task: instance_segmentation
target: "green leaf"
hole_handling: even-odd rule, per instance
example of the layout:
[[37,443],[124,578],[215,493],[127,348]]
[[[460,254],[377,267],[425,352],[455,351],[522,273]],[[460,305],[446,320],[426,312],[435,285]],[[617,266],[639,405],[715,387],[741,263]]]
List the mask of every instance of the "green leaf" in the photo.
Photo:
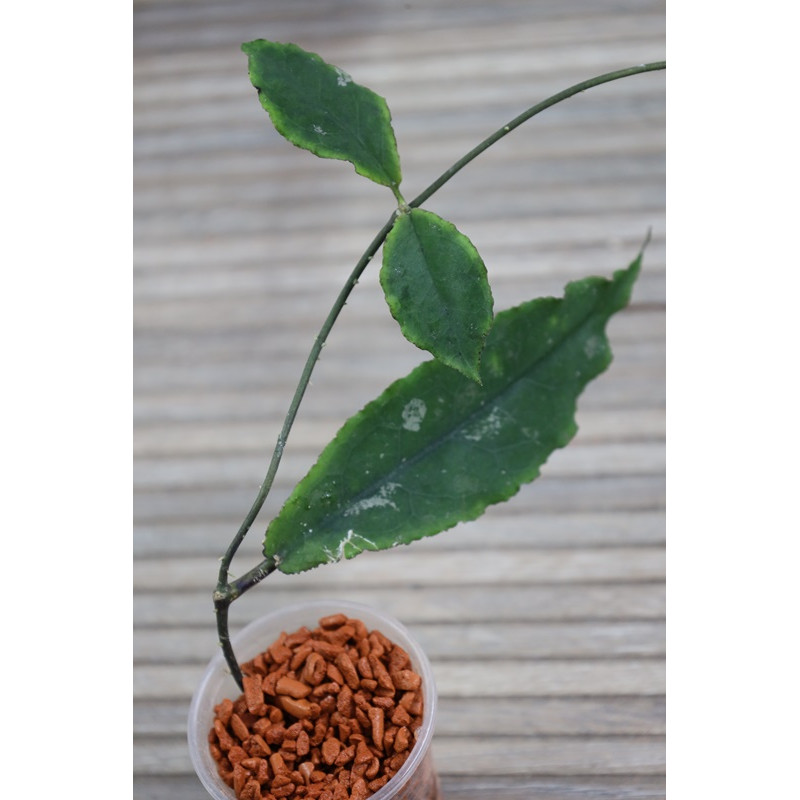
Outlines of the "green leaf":
[[264,554],[275,559],[281,572],[293,573],[355,555],[364,550],[381,550],[429,536],[481,515],[488,505],[507,500],[525,483],[536,478],[543,463],[555,449],[565,446],[577,432],[574,416],[578,396],[589,381],[606,369],[612,357],[604,329],[609,318],[626,305],[643,257],[641,253],[627,269],[616,273],[612,280],[589,278],[567,285],[563,299],[539,298],[498,314],[486,344],[481,368],[482,386],[435,361],[425,362],[346,422],[266,530]]
[[249,76],[258,93],[261,104],[268,112],[277,131],[292,143],[321,157],[350,161],[358,173],[396,191],[401,181],[401,171],[390,114],[385,100],[370,90],[357,84],[343,70],[328,64],[318,55],[304,50],[297,45],[257,40],[241,45],[248,58]]
[[458,370],[471,379],[480,382],[479,366],[482,349],[493,318],[493,300],[484,263],[472,243],[449,222],[428,211],[416,208],[398,217],[383,246],[383,260],[380,279],[391,313],[398,322],[405,337],[415,345],[430,352],[441,362]]

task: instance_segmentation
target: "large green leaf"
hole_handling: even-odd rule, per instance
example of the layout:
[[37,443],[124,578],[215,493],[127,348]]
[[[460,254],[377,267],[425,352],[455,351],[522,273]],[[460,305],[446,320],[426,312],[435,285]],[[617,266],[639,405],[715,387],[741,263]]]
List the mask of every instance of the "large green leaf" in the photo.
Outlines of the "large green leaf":
[[428,211],[416,208],[398,217],[383,246],[383,260],[380,279],[391,313],[399,323],[406,338],[417,346],[430,352],[441,362],[458,370],[471,379],[480,382],[479,368],[481,352],[493,318],[493,300],[484,263],[472,243],[449,222]]
[[249,76],[258,93],[261,104],[268,112],[277,131],[292,143],[321,157],[345,160],[352,163],[358,173],[382,185],[397,189],[401,181],[401,171],[390,114],[385,100],[370,90],[356,83],[343,70],[328,64],[318,55],[304,50],[297,45],[257,40],[241,45],[248,58]]
[[612,280],[589,278],[567,285],[563,299],[543,297],[498,314],[486,344],[481,366],[482,386],[435,361],[426,362],[395,383],[344,425],[267,529],[264,554],[275,559],[283,572],[294,573],[370,550],[384,549],[434,534],[480,515],[488,505],[506,500],[539,474],[540,467],[555,449],[567,445],[577,430],[574,418],[577,399],[586,384],[608,366],[612,357],[604,329],[610,316],[627,304],[641,261],[641,253],[627,269],[616,273]]

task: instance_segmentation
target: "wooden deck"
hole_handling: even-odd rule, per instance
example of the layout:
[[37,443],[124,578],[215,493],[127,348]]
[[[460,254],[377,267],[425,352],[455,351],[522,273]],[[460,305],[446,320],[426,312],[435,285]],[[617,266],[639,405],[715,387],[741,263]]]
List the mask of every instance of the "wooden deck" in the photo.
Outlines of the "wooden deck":
[[[533,103],[577,81],[606,71],[664,57],[664,5],[650,0],[342,1],[294,0],[135,0],[135,332],[134,795],[141,800],[199,800],[206,795],[190,765],[184,729],[190,696],[216,645],[211,597],[219,558],[253,500],[309,346],[346,275],[393,207],[390,193],[358,177],[347,163],[320,160],[291,146],[274,132],[248,81],[240,43],[257,37],[295,42],[322,55],[388,99],[397,135],[407,197],[412,197],[472,146]],[[453,180],[425,206],[452,220],[476,244],[488,267],[498,310],[539,294],[560,294],[566,281],[589,274],[609,275],[632,260],[650,228],[653,236],[632,304],[610,327],[615,364],[582,395],[576,440],[547,463],[543,477],[476,522],[397,551],[373,554],[298,576],[273,576],[231,607],[234,629],[268,609],[305,598],[332,597],[366,602],[401,618],[429,651],[439,688],[440,711],[433,748],[446,800],[608,798],[662,798],[665,790],[664,515],[665,227],[664,72],[593,89],[521,127]],[[257,563],[262,529],[344,419],[425,357],[404,341],[385,307],[373,268],[358,286],[324,352],[261,519],[233,565],[239,574]]]

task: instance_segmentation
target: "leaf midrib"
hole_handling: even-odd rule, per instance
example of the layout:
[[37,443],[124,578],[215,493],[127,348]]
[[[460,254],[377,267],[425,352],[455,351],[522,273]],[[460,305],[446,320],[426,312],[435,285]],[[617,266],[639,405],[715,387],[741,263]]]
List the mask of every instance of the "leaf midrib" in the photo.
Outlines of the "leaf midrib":
[[[427,214],[432,213],[419,209],[412,209],[409,217],[414,237],[415,247],[421,259],[426,266],[426,270],[437,298],[443,308],[447,308],[449,304],[443,291],[440,287],[448,283],[447,277],[442,275],[431,268],[432,261],[428,256],[428,252],[423,244],[423,240],[418,231],[415,219],[423,220],[417,213]],[[457,335],[452,336],[453,326],[448,315],[447,319],[448,337],[451,345],[455,344],[455,348],[458,352],[458,356],[463,363],[471,363],[471,359],[464,356],[461,337]]]
[[[474,422],[482,411],[505,395],[528,373],[554,356],[568,340],[588,323],[594,314],[597,304],[579,321],[579,323],[570,328],[554,343],[553,347],[524,369],[517,372],[512,380],[508,381],[502,388],[494,392],[472,412],[449,431],[434,442],[424,447],[411,457],[402,461],[391,470],[383,474],[379,480],[375,480],[357,494],[353,496],[347,506],[337,509],[335,513],[327,516],[330,520],[343,518],[346,510],[361,501],[374,496],[379,488],[391,482],[393,477],[417,464],[431,452],[452,439],[472,422]],[[324,528],[330,527],[325,525],[324,516],[320,522]]]
[[[387,183],[383,184],[389,186],[395,183],[384,167],[381,159],[366,142],[362,135],[360,125],[356,126],[355,130],[348,124],[343,123],[340,117],[327,108],[323,108],[321,112],[331,119],[341,130],[355,139],[373,162],[373,169]],[[307,101],[293,97],[292,100],[296,102],[302,111],[309,116],[313,116],[312,112],[320,110],[320,106],[315,106]],[[290,120],[293,116],[287,112],[285,106],[272,100],[263,89],[259,89],[271,105],[275,106],[286,120]],[[336,160],[341,160],[349,162],[358,170],[358,165],[347,156],[335,156]],[[356,90],[370,91],[359,85],[356,85]],[[353,107],[358,108],[357,101]],[[375,98],[379,96],[372,93]]]

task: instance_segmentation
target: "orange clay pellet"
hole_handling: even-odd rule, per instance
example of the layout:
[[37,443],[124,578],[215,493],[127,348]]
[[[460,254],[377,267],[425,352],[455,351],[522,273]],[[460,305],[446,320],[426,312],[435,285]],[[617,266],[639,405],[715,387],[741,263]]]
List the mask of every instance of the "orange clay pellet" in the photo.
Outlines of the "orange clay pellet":
[[262,687],[262,681],[259,675],[251,676],[245,675],[243,678],[244,696],[248,711],[254,714],[258,714],[264,702],[264,693]]
[[337,614],[331,615],[322,618],[317,621],[321,629],[327,630],[340,627],[348,623],[348,618],[342,612]]
[[275,690],[278,695],[287,695],[293,698],[298,699],[305,698],[312,690],[313,688],[302,682],[287,676],[282,676],[276,681]]
[[420,676],[411,670],[407,669],[397,671],[393,676],[393,682],[395,687],[402,690],[416,690],[420,687],[421,681]]
[[383,746],[384,728],[384,712],[382,708],[372,706],[368,712],[368,717],[371,723],[372,733],[372,739],[381,750]]

